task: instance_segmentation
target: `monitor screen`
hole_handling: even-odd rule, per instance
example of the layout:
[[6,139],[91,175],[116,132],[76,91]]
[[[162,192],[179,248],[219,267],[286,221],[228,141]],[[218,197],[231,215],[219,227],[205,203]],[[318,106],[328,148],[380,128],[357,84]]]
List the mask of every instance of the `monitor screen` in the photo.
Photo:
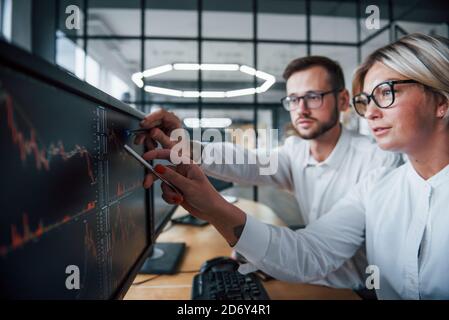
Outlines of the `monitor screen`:
[[233,183],[222,180],[208,176],[209,181],[210,181],[214,188],[218,191],[223,191],[229,188],[233,187]]
[[[126,135],[126,129],[137,128],[141,117],[139,113],[117,101],[108,103],[107,99],[90,98],[89,94],[76,94],[72,84],[86,85],[30,55],[20,52],[22,60],[39,65],[38,72],[51,71],[53,81],[45,81],[34,73],[27,74],[26,66],[14,67],[4,59],[14,55],[16,50],[2,43],[0,66],[0,155],[0,297],[7,298],[107,299],[122,296],[146,257],[151,246],[152,219],[148,191],[141,187],[145,172],[142,166],[124,151],[123,144],[127,143],[139,153],[143,153],[143,147],[132,145],[133,138]],[[54,75],[60,75],[60,81],[54,81]],[[71,84],[63,85],[68,77]],[[8,54],[4,48],[13,50]]]
[[[177,207],[176,205],[171,205],[164,201],[162,197],[161,182],[159,179],[153,185],[154,213],[154,217],[155,235],[156,237],[162,232],[164,228],[170,220],[170,219],[174,212]],[[158,161],[153,161],[153,165],[159,164],[168,165],[168,161],[156,160]]]

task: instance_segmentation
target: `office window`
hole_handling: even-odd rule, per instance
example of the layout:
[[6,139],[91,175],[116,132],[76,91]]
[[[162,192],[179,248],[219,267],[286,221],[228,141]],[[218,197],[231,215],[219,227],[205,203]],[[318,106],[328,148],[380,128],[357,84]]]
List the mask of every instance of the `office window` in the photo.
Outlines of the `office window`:
[[60,66],[71,72],[79,78],[84,80],[84,71],[85,56],[83,48],[83,39],[70,39],[66,37],[59,35],[56,41],[56,63]]
[[[368,37],[379,32],[379,30],[385,27],[389,24],[389,13],[390,15],[389,9],[388,0],[383,0],[374,2],[367,0],[360,0],[360,13],[359,11],[360,18],[359,22],[360,24],[360,34],[362,42]],[[373,28],[367,28],[367,19],[369,24],[373,22],[369,17],[374,13],[370,10],[366,14],[367,7],[371,5],[375,5],[379,10],[379,14],[380,18],[379,23],[379,29]]]
[[323,41],[338,42],[357,43],[356,1],[311,1],[311,41]]
[[85,11],[84,5],[85,1],[83,0],[62,0],[57,2],[57,37],[81,37],[84,35]]
[[254,61],[253,56],[253,44],[244,42],[230,42],[208,41],[204,41],[202,45],[202,63],[234,63],[245,64],[251,66],[253,66]]
[[[87,54],[90,59],[86,59],[86,70],[90,69],[87,73],[87,81],[94,85],[96,84],[99,89],[104,91],[120,100],[130,101],[134,99],[138,88],[132,81],[131,77],[133,73],[140,71],[140,41],[134,40],[118,40],[114,39],[100,40],[93,40],[88,40],[87,49]],[[98,65],[99,67],[88,68],[90,63],[91,67]]]
[[198,37],[198,21],[197,0],[184,0],[180,2],[176,0],[147,0],[145,14],[146,21],[145,26],[145,35],[149,36],[182,37]]
[[197,104],[188,104],[178,105],[167,102],[162,104],[158,103],[146,103],[144,109],[142,109],[146,114],[154,112],[162,108],[170,112],[172,112],[181,120],[183,127],[187,127],[184,120],[188,118],[198,118],[198,109]]
[[62,0],[57,3],[56,9],[57,15],[56,46],[56,64],[66,69],[81,79],[85,80],[85,62],[84,39],[84,0]]
[[258,121],[257,125],[257,129],[263,132],[267,132],[258,135],[257,142],[257,148],[269,149],[274,148],[278,145],[279,141],[279,135],[278,137],[279,132],[276,134],[273,130],[270,134],[270,130],[275,129],[274,124],[274,113],[275,113],[274,109],[268,108],[260,108],[257,112]]
[[[222,133],[221,139],[223,141],[235,143],[247,149],[253,149],[256,147],[256,143],[254,131],[253,119],[254,113],[253,108],[245,105],[237,106],[228,106],[226,109],[218,107],[211,108],[205,105],[202,111],[202,118],[209,119],[229,119],[231,123],[223,128],[218,128]],[[233,130],[232,133],[225,132],[225,129]],[[209,140],[207,141],[213,142],[213,140]]]
[[[253,121],[254,113],[253,108],[246,105],[237,105],[229,106],[225,109],[218,105],[213,107],[206,104],[202,111],[202,118],[227,119],[231,119],[230,123],[226,123],[226,126],[219,129],[223,132],[222,141],[233,142],[238,144],[248,149],[254,149],[256,146],[255,136],[251,135],[254,131]],[[224,135],[224,129],[240,129],[242,133],[238,133],[234,136],[228,134]],[[243,135],[247,132],[248,136]],[[249,130],[248,132],[244,131]]]
[[[184,63],[189,64],[196,64],[198,61],[198,43],[194,41],[153,40],[149,40],[145,42],[145,70],[154,68],[170,64]],[[146,78],[145,84],[150,86],[183,91],[198,91],[198,71],[180,70],[171,70],[171,71],[159,74]],[[199,98],[193,98],[179,97],[171,95],[162,94],[155,92],[146,92],[146,97],[147,101],[156,102],[196,102]]]
[[449,36],[449,28],[448,24],[442,23],[415,22],[403,21],[398,21],[395,26],[395,30],[394,34],[395,39],[398,39],[404,35],[412,33],[419,32],[431,35],[438,35],[442,36],[447,37]]
[[[240,125],[261,128],[279,128],[279,138],[282,143],[288,135],[294,134],[289,125],[291,116],[280,105],[280,100],[285,94],[285,82],[282,78],[283,70],[292,59],[310,54],[326,55],[340,62],[344,70],[346,86],[350,90],[353,70],[358,63],[358,58],[363,59],[371,52],[404,34],[418,31],[449,36],[447,20],[448,4],[438,1],[379,0],[373,3],[367,0],[310,0],[201,0],[201,30],[199,30],[199,0],[56,0],[58,8],[56,62],[82,79],[146,112],[157,106],[162,106],[173,111],[183,119],[187,117],[198,117],[199,110],[203,110],[203,116],[214,115],[216,110],[222,110],[221,115],[226,116],[229,110],[241,109],[242,113],[230,115],[234,123],[247,122]],[[131,74],[166,64],[181,63],[198,63],[201,55],[201,63],[237,63],[254,67],[257,59],[257,69],[276,76],[276,82],[269,90],[256,96],[252,95],[229,98],[188,98],[171,96],[153,92],[146,92],[131,81]],[[201,84],[199,71],[173,71],[145,79],[145,84],[178,90],[203,91],[223,91],[253,87],[262,83],[251,76],[237,72],[201,71]],[[391,13],[396,21],[390,37],[390,29],[380,32],[376,29],[368,30],[365,24],[367,16],[366,6],[376,4],[380,10],[380,29],[388,26]],[[11,24],[13,0],[0,0],[2,13],[1,33],[13,33]],[[67,29],[65,23],[67,16],[65,10],[68,5],[77,5],[80,9],[80,29]],[[341,117],[346,125],[364,132],[364,120],[353,115],[352,111]],[[307,31],[306,3],[310,4],[310,29]],[[259,110],[257,124],[253,116],[256,102]],[[252,187],[241,191],[253,195]],[[358,28],[360,32],[361,45],[358,50]],[[257,25],[257,35],[254,39],[254,21]],[[86,19],[88,32],[84,34],[84,23]],[[84,4],[88,5],[86,18]],[[87,55],[83,50],[87,44]],[[8,9],[11,13],[7,19]]]
[[390,33],[389,29],[387,29],[361,45],[361,49],[362,61],[371,53],[377,49],[386,45],[390,42]]
[[141,9],[139,0],[116,1],[104,0],[88,0],[88,35],[114,35],[135,36],[141,34]]
[[[205,104],[202,113],[202,118],[229,119],[233,122],[229,126],[223,129],[218,129],[221,133],[221,137],[222,141],[234,143],[248,149],[254,149],[256,146],[256,140],[253,122],[254,116],[253,106],[244,105],[240,105],[227,106],[224,108],[219,105],[215,107],[209,106]],[[243,185],[235,183],[233,188],[225,191],[222,193],[242,198],[253,199],[254,195],[253,187],[249,185]],[[212,140],[204,140],[205,136],[202,141],[214,141]],[[226,131],[225,129],[233,130],[231,131]]]
[[258,67],[262,70],[271,74],[275,76],[278,83],[284,81],[282,75],[287,65],[294,59],[306,56],[306,45],[288,44],[282,44],[260,43],[258,46]]
[[[390,30],[386,28],[386,30],[377,35],[361,45],[361,49],[362,63],[365,58],[377,49],[386,45],[390,42]],[[358,131],[362,134],[367,135],[371,135],[367,121],[363,117],[358,117]]]
[[[338,62],[341,66],[343,70],[345,80],[346,88],[350,93],[352,89],[352,77],[355,70],[357,66],[357,51],[355,47],[337,46],[328,46],[316,45],[312,47],[312,55],[321,55],[329,57]],[[341,114],[341,120],[343,124],[347,129],[352,130],[358,130],[359,118],[351,107],[347,112]]]
[[[250,67],[254,67],[253,50],[253,44],[244,42],[233,42],[203,41],[202,50],[203,63],[216,64],[234,64],[245,65]],[[254,77],[245,73],[238,71],[202,71],[202,89],[209,91],[225,91],[251,88],[255,88]],[[222,103],[232,102],[254,102],[254,95],[245,95],[236,97],[220,99],[208,98],[206,102],[215,101]]]
[[291,122],[290,113],[280,106],[274,109],[274,120],[273,120],[275,128],[278,128],[279,132],[279,144],[283,144],[285,141],[285,139],[292,135],[296,135],[296,133],[293,129],[291,125]]
[[[298,205],[293,195],[275,186],[258,186],[259,201],[262,203],[273,209],[284,222],[288,225],[299,224],[303,223]],[[270,149],[279,147],[285,142],[285,128],[287,124],[290,124],[290,117],[288,112],[281,107],[277,107],[265,108],[263,107],[258,110],[258,129],[262,129],[266,130],[273,129],[278,129],[278,135],[271,135],[267,132],[266,136],[259,134],[258,139],[258,148],[265,148]]]
[[322,55],[330,58],[338,62],[341,66],[343,70],[345,81],[346,87],[349,91],[351,90],[352,76],[354,71],[358,64],[357,61],[357,50],[355,47],[337,46],[313,45],[311,51],[313,55]]
[[174,112],[176,116],[180,118],[183,124],[183,126],[187,126],[186,125],[184,120],[188,118],[198,118],[198,110],[197,105],[183,106],[172,106],[168,105],[164,107],[164,108],[171,112]]
[[397,26],[401,27],[401,31],[406,33],[421,32],[431,34],[441,35],[447,37],[449,36],[448,31],[448,24],[449,20],[448,16],[449,8],[449,3],[446,1],[433,1],[431,2],[422,0],[416,1],[407,1],[401,0],[393,2],[393,8],[394,18],[397,22]]
[[0,28],[1,30],[1,34],[4,39],[11,42],[12,36],[12,0],[1,0],[0,7],[1,5],[1,9],[0,20],[1,24]]
[[430,4],[429,1],[402,1],[393,1],[393,9],[395,24],[393,31],[394,39],[397,39],[406,34],[417,32],[420,32],[428,34],[440,35],[445,37],[449,36],[448,14],[449,10],[449,3],[442,1],[435,1]]
[[202,36],[206,38],[224,38],[245,39],[249,39],[253,38],[253,23],[252,0],[230,0],[226,1],[218,0],[210,0],[206,1],[203,1],[202,26]]
[[258,95],[258,101],[265,103],[273,103],[280,104],[280,99],[285,96],[285,81],[282,76],[285,69],[289,62],[296,58],[306,56],[306,45],[288,44],[259,43],[257,52],[258,68],[263,71],[268,73],[276,77],[276,83],[267,91]]
[[306,24],[305,1],[301,1],[269,0],[258,0],[258,10],[257,19],[258,27],[258,39],[269,40],[276,40],[297,41],[306,40]]
[[0,0],[0,34],[3,38],[5,36],[3,31],[4,29],[4,19],[5,11],[4,7],[5,3],[5,0]]
[[31,16],[32,10],[31,1],[23,1],[3,0],[2,5],[1,23],[2,21],[1,34],[5,40],[27,51],[31,51],[32,40],[31,35],[32,25]]

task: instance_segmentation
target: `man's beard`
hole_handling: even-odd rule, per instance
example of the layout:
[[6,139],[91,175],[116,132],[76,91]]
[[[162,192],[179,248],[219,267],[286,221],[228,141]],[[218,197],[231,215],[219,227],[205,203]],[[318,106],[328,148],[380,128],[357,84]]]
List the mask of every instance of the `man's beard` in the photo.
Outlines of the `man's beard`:
[[331,129],[338,123],[339,119],[339,112],[338,107],[339,106],[335,105],[334,111],[330,120],[324,123],[319,123],[317,128],[313,131],[306,133],[301,133],[300,130],[295,127],[296,132],[297,132],[300,137],[306,140],[310,140],[315,139],[322,135]]

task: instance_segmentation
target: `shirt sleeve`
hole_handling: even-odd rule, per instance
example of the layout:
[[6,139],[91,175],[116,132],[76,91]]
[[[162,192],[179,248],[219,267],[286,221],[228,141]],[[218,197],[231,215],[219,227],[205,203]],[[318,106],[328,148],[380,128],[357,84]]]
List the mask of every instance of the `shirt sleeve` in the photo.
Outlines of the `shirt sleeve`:
[[241,236],[234,248],[248,260],[253,267],[243,266],[239,269],[242,273],[259,269],[278,279],[293,282],[311,282],[322,278],[338,268],[348,259],[352,257],[360,246],[364,243],[365,229],[365,212],[360,190],[357,184],[347,195],[336,204],[330,212],[301,230],[293,231],[286,227],[268,225],[248,216],[246,224]]
[[270,150],[261,149],[253,150],[249,150],[238,145],[230,143],[213,143],[203,144],[202,158],[200,166],[206,174],[215,178],[226,181],[238,183],[244,185],[276,185],[281,188],[291,190],[293,189],[293,185],[290,158],[288,151],[287,141],[284,146]]

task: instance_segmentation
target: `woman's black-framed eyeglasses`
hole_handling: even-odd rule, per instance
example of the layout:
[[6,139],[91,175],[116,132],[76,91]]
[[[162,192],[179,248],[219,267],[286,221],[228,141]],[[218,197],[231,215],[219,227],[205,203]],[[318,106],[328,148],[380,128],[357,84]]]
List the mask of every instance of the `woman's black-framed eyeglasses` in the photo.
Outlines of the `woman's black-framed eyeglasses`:
[[323,101],[323,97],[328,94],[338,92],[344,89],[334,89],[324,92],[310,92],[302,96],[287,96],[281,99],[281,102],[285,110],[290,111],[296,106],[297,107],[301,99],[304,99],[304,104],[306,108],[311,109],[316,109],[321,107]]
[[372,90],[371,95],[369,95],[363,92],[354,96],[352,100],[354,107],[356,111],[360,116],[364,117],[368,106],[371,100],[373,100],[377,107],[384,109],[392,106],[395,100],[395,91],[394,87],[396,84],[413,83],[419,83],[414,80],[389,80],[379,84]]

